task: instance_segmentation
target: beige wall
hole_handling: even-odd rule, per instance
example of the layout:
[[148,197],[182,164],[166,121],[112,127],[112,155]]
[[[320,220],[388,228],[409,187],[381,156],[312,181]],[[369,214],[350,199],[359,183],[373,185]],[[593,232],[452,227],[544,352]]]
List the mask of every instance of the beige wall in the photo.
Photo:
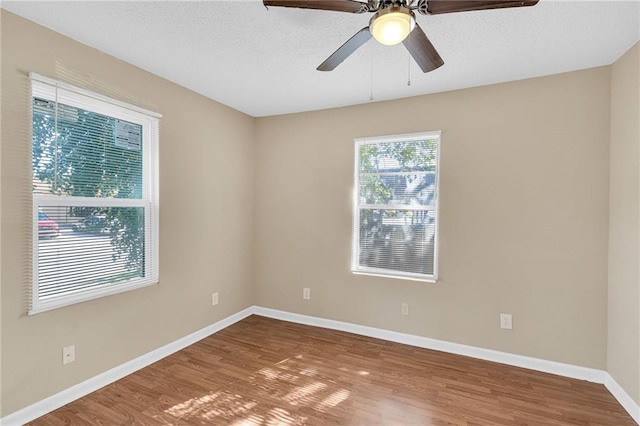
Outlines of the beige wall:
[[[2,193],[2,151],[1,143],[2,137],[2,116],[1,112],[2,104],[2,98],[1,81],[2,71],[1,62],[2,64],[1,55],[1,49],[0,51],[0,418],[2,418],[2,373],[3,369],[2,354],[2,320],[1,316],[2,310],[2,258]],[[0,50],[1,48],[2,22],[1,15],[0,14]]]
[[[609,66],[578,72],[407,99],[313,112],[258,119],[256,178],[256,301],[258,305],[567,363],[602,369],[606,366],[606,341],[610,70]],[[350,274],[351,198],[353,187],[353,138],[433,130],[442,130],[440,221],[440,280],[433,284]],[[514,331],[499,329],[499,313],[513,313]],[[410,316],[400,315],[401,302],[410,302]],[[302,300],[302,287],[311,287],[312,300]]]
[[614,378],[636,402],[640,403],[640,43],[638,43],[613,65],[611,80],[611,136],[610,159],[610,218],[608,316],[608,347],[607,369]]
[[[254,119],[2,10],[1,14],[2,56],[2,141],[1,187],[2,207],[2,416],[7,414],[217,321],[250,305],[253,299],[252,276],[253,161],[255,132]],[[31,71],[55,78],[160,112],[164,115],[160,127],[160,285],[79,304],[32,316],[26,316],[26,299],[30,283],[30,202],[31,196],[29,138],[30,85],[26,74]],[[76,344],[76,362],[63,367],[61,363],[61,347]],[[220,306],[211,307],[211,292],[220,291]]]

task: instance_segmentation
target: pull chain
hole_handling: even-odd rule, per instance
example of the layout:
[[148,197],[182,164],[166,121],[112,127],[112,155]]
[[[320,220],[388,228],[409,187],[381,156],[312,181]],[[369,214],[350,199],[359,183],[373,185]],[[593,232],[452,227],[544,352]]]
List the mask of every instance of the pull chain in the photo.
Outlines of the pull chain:
[[407,86],[411,86],[411,32],[408,37],[409,37],[408,44],[408,49],[407,49],[409,53],[408,56],[408,77]]

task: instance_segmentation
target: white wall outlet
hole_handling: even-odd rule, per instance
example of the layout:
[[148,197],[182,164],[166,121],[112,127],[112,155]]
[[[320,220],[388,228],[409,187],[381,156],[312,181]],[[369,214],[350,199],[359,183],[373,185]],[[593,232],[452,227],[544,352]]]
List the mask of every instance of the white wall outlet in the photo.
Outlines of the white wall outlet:
[[72,345],[67,347],[63,347],[62,353],[63,353],[62,359],[63,365],[65,365],[75,361],[75,345]]
[[310,288],[303,288],[303,299],[309,300],[311,296]]
[[213,306],[217,305],[219,300],[218,299],[218,292],[214,292],[213,294],[212,292],[212,306]]
[[500,318],[501,328],[504,329],[512,329],[512,315],[510,314],[500,314]]
[[409,315],[409,304],[407,303],[402,303],[401,306],[401,311],[402,315]]

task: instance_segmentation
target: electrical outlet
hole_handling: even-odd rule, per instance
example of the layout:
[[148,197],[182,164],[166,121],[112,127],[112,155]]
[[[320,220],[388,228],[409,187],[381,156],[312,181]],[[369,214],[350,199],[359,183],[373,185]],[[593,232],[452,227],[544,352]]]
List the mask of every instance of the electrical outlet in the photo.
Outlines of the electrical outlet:
[[402,303],[401,307],[401,311],[402,315],[409,315],[409,304],[407,303]]
[[501,328],[503,329],[507,329],[511,330],[513,328],[512,325],[512,315],[510,314],[501,314],[500,317]]
[[303,299],[309,300],[311,296],[310,289],[311,288],[303,288]]
[[67,347],[63,347],[63,355],[62,359],[63,365],[65,365],[75,361],[75,345],[72,345]]
[[213,294],[212,292],[212,306],[214,306],[218,304],[218,292],[214,292]]

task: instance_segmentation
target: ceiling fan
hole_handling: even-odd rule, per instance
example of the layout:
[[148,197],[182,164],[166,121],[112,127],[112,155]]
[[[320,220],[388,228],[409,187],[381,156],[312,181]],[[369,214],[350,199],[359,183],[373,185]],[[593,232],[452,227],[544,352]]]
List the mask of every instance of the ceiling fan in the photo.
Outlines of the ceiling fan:
[[539,0],[522,0],[518,1],[490,0],[485,1],[475,0],[369,0],[365,2],[354,0],[262,0],[265,6],[296,8],[335,11],[360,14],[369,12],[375,13],[368,25],[360,30],[323,62],[316,70],[323,71],[332,71],[349,56],[373,36],[380,43],[386,45],[394,45],[402,42],[425,74],[442,66],[444,62],[424,32],[416,22],[414,11],[418,11],[421,15],[431,15],[460,12],[528,6],[535,6]]

